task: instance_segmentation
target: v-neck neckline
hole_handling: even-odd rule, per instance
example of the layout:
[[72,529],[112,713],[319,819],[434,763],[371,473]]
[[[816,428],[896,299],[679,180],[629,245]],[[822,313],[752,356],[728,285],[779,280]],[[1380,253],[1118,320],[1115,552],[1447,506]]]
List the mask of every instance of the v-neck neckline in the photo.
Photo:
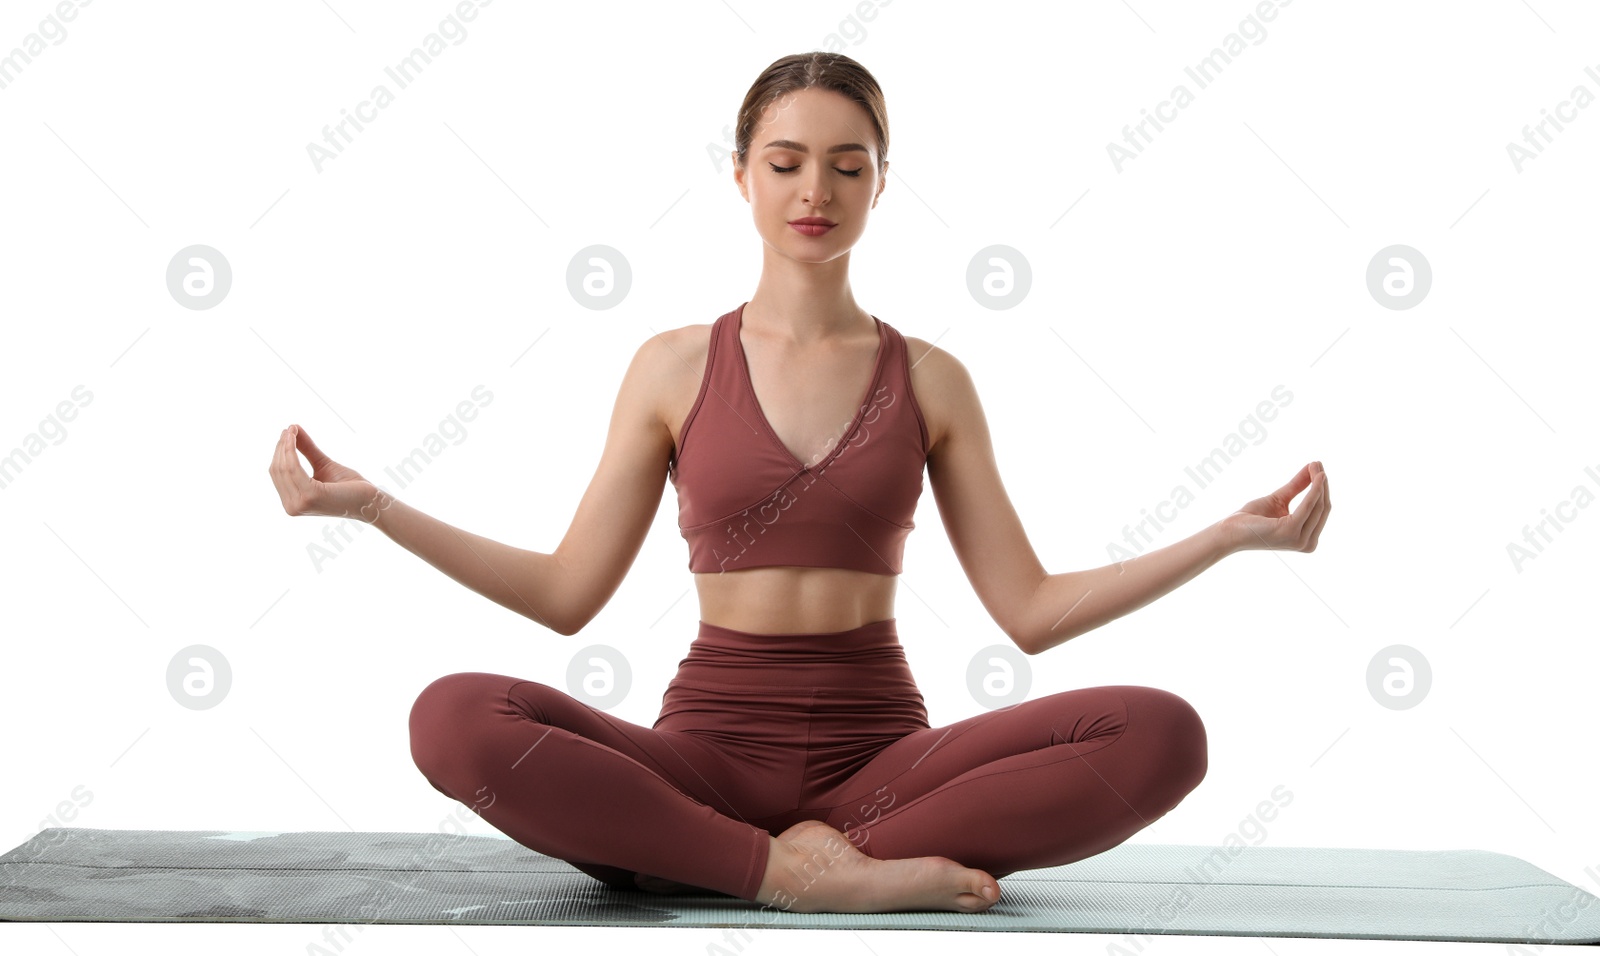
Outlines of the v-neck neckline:
[[[742,344],[741,336],[743,313],[746,302],[740,306],[736,313],[733,325],[733,337],[739,356],[744,383],[749,393],[758,418],[770,438],[789,460],[802,471],[810,471],[812,466],[804,463],[792,453],[777,434],[767,417],[756,394],[750,373],[747,355]],[[887,351],[886,334],[882,321],[872,315],[878,334],[878,345],[872,368],[872,372],[864,393],[857,405],[857,410],[843,435],[827,454],[817,463],[823,466],[835,457],[855,432],[865,414],[874,389],[878,383]]]

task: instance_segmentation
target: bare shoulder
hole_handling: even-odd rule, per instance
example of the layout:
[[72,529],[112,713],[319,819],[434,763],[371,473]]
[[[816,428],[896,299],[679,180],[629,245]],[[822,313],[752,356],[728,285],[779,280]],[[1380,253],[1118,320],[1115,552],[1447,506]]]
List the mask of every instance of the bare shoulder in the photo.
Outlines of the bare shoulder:
[[710,323],[701,323],[660,330],[649,335],[638,346],[636,360],[643,362],[653,375],[664,380],[670,380],[688,376],[698,379],[708,351]]
[[681,425],[698,393],[709,349],[711,323],[699,323],[661,330],[652,334],[638,345],[633,362],[634,367],[645,379],[656,415],[675,445]]
[[977,409],[976,389],[968,369],[955,355],[921,338],[905,335],[908,363],[911,368],[912,388],[928,429],[931,455],[938,449],[954,424]]

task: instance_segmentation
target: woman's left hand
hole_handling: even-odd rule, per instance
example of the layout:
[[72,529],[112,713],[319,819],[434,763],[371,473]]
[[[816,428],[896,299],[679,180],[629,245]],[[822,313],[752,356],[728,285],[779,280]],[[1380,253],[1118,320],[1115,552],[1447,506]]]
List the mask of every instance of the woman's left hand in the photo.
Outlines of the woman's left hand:
[[[1300,470],[1290,481],[1272,494],[1252,500],[1223,520],[1222,524],[1236,543],[1235,550],[1289,550],[1307,552],[1314,551],[1331,507],[1327,476],[1319,460],[1313,461]],[[1293,512],[1289,512],[1289,502],[1309,486],[1305,497]]]

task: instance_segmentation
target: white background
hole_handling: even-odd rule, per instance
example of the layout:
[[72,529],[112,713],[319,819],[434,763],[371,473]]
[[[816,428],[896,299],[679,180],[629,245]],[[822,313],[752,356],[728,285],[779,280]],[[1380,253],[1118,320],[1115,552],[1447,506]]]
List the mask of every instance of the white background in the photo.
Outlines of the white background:
[[[1587,107],[1518,172],[1506,150],[1581,85],[1600,95],[1600,16],[1578,2],[1291,3],[1203,90],[1186,74],[1255,8],[1241,2],[493,4],[405,90],[385,74],[455,9],[446,2],[324,4],[93,3],[0,91],[4,375],[0,375],[0,455],[22,444],[79,384],[94,397],[0,494],[5,626],[0,850],[45,828],[435,831],[457,810],[411,763],[406,716],[419,690],[444,673],[482,669],[560,684],[577,649],[603,643],[627,656],[634,683],[613,714],[649,726],[698,618],[670,485],[638,562],[610,604],[581,634],[563,638],[457,585],[370,527],[319,571],[306,553],[330,519],[286,517],[266,471],[279,430],[298,422],[334,457],[378,480],[481,383],[494,400],[399,497],[455,526],[538,551],[555,549],[596,466],[619,381],[634,349],[657,330],[709,322],[754,292],[762,246],[732,179],[724,134],[753,78],[780,55],[830,47],[860,59],[884,86],[891,122],[889,185],[853,258],[852,289],[865,309],[960,358],[978,384],[1008,491],[1046,568],[1057,573],[1108,564],[1107,550],[1281,384],[1294,399],[1156,541],[1172,544],[1322,460],[1336,505],[1315,553],[1239,553],[1155,604],[1030,660],[1033,696],[1110,682],[1160,686],[1188,698],[1207,722],[1210,770],[1201,787],[1134,841],[1217,845],[1281,784],[1295,798],[1266,828],[1268,845],[1487,850],[1510,854],[1596,893],[1600,848],[1592,788],[1597,507],[1562,509],[1577,518],[1519,572],[1506,548],[1583,486],[1600,494],[1593,380],[1597,106]],[[979,713],[964,678],[969,660],[1005,637],[976,600],[925,491],[895,617],[935,725]],[[319,926],[30,925],[0,931],[12,951],[307,953]],[[719,930],[375,926],[350,950],[500,953],[650,945],[703,953]],[[957,953],[984,941],[957,933],[767,933],[748,952]],[[618,249],[634,270],[630,295],[606,312],[580,306],[564,279],[572,253],[594,243]],[[989,310],[967,291],[967,261],[989,244],[1011,245],[1032,263],[1033,288],[1017,308]],[[165,286],[173,254],[199,242],[228,257],[234,285],[215,309],[181,308]],[[228,658],[233,684],[223,704],[200,712],[176,704],[165,678],[174,653],[198,643]],[[1428,257],[1434,286],[1416,308],[1391,311],[1367,292],[1367,261],[1400,242]],[[1137,944],[1161,952],[1469,951],[1444,944],[1157,937]],[[1394,643],[1427,657],[1433,686],[1418,707],[1390,711],[1368,693],[1367,664]],[[306,150],[382,82],[396,100],[318,173]],[[1106,149],[1183,82],[1195,99],[1120,173]],[[1105,952],[1122,937],[1011,935],[1011,952]],[[0,53],[22,44],[54,7],[19,1],[0,10]],[[78,786],[93,797],[69,821],[51,816]]]

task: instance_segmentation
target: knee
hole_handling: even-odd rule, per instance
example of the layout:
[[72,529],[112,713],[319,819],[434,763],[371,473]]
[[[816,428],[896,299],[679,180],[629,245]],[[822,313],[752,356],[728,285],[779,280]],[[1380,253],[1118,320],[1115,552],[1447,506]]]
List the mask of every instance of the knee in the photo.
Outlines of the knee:
[[417,768],[438,788],[443,780],[451,779],[470,767],[474,760],[475,743],[484,741],[484,722],[490,715],[492,706],[505,700],[508,680],[497,675],[474,672],[448,674],[433,681],[422,690],[413,704],[409,716],[409,731],[411,755]]
[[1132,687],[1123,689],[1132,710],[1132,722],[1161,760],[1160,769],[1179,798],[1195,789],[1205,777],[1208,767],[1208,743],[1204,723],[1195,708],[1185,699],[1170,691],[1148,687]]

